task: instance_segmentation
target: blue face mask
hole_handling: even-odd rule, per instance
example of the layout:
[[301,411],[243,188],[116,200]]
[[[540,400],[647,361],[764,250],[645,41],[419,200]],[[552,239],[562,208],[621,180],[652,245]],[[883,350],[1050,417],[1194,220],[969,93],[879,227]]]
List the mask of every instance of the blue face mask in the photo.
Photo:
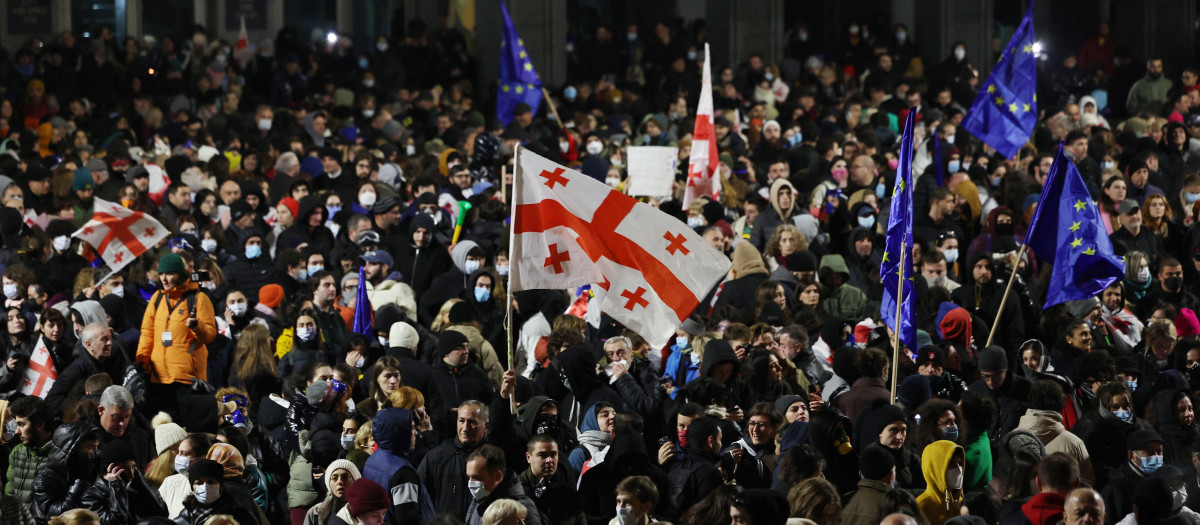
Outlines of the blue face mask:
[[885,197],[886,193],[886,186],[881,182],[876,185],[875,192],[876,196],[881,199]]
[[867,229],[871,229],[875,223],[875,217],[871,216],[865,217],[858,217],[857,219],[859,226]]
[[1151,474],[1153,473],[1163,466],[1163,455],[1154,455],[1153,456],[1141,457],[1141,470],[1146,474]]
[[1138,381],[1134,380],[1127,380],[1127,386],[1131,392],[1135,391],[1137,389]]
[[473,289],[477,302],[483,302],[487,301],[490,297],[490,289],[486,288],[478,288]]
[[676,346],[679,348],[685,348],[689,345],[688,337],[678,336],[676,338]]
[[367,68],[369,64],[368,60],[364,58],[365,59],[359,59],[358,64],[361,69],[365,69]]
[[307,281],[308,273],[307,269],[301,269],[299,275],[295,279],[299,282],[303,282]]
[[951,160],[948,164],[948,173],[956,173],[960,171],[961,167],[961,162],[957,160]]
[[951,425],[941,428],[942,435],[945,440],[956,441],[959,436],[959,430],[956,424],[951,424]]
[[262,255],[262,249],[260,245],[254,245],[252,246],[247,246],[245,249],[245,255],[247,259],[256,259]]
[[1114,416],[1115,416],[1120,420],[1127,423],[1131,421],[1132,417],[1132,414],[1130,410],[1118,410],[1113,412]]
[[1002,177],[992,177],[991,180],[992,185],[996,187],[999,187],[1001,183],[1002,179]]
[[789,143],[794,147],[802,142],[802,133],[796,133],[789,139]]

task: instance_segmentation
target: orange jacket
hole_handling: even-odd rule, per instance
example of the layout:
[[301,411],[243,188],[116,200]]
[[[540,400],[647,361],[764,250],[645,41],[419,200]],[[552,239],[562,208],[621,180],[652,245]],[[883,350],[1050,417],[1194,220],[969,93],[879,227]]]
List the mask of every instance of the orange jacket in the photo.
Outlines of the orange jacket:
[[[188,281],[166,292],[160,301],[157,297],[165,292],[159,291],[151,298],[141,325],[141,334],[135,359],[143,369],[151,371],[151,382],[162,384],[181,383],[191,383],[194,377],[206,381],[207,353],[207,344],[213,341],[217,334],[214,309],[207,295],[199,292],[197,283]],[[196,290],[195,303],[197,323],[196,329],[189,329],[186,324],[189,316],[187,300],[182,295],[189,290]],[[164,348],[162,334],[170,331],[172,335],[171,346]]]

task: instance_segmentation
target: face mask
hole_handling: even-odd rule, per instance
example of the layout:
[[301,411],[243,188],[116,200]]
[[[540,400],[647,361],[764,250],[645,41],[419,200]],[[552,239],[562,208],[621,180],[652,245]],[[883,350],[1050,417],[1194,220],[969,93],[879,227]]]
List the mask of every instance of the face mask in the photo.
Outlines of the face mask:
[[264,131],[270,131],[272,124],[272,119],[260,118],[262,119],[258,119],[258,123],[257,123],[259,130]]
[[70,237],[66,236],[56,236],[53,241],[53,245],[54,249],[60,252],[66,251],[70,248],[71,242]]
[[688,347],[689,341],[687,337],[677,336],[675,341],[678,348],[684,348]]
[[907,34],[903,31],[897,31],[896,34],[896,38],[898,42],[903,43],[906,39]]
[[845,182],[848,176],[848,170],[841,168],[836,168],[831,170],[831,174],[834,180],[840,184],[841,183]]
[[185,474],[187,469],[190,465],[190,459],[180,455],[176,455],[174,462],[174,471],[180,474]]
[[[1182,277],[1171,277],[1164,280],[1164,285],[1168,291],[1176,292],[1180,290],[1182,285]],[[6,296],[7,294],[7,285],[6,290]]]
[[203,239],[201,242],[201,246],[203,250],[209,253],[214,253],[216,250],[218,245],[216,239]]
[[945,275],[939,275],[941,276],[933,277],[925,276],[928,287],[932,288],[937,287],[944,287],[947,279]]
[[307,269],[301,269],[299,274],[298,274],[296,278],[298,282],[303,282],[307,281],[308,273]]
[[798,132],[791,136],[788,140],[790,145],[794,147],[802,143],[803,139],[803,135]]
[[999,187],[1002,181],[1002,177],[996,176],[998,177],[991,177],[990,179],[991,185],[995,187]]
[[358,200],[359,204],[366,208],[371,208],[375,204],[376,200],[376,194],[373,192],[366,192],[368,193],[363,193],[358,196]]
[[1118,410],[1113,412],[1114,416],[1115,416],[1120,420],[1127,423],[1131,421],[1132,417],[1131,411],[1127,410]]
[[360,369],[362,369],[365,365],[365,357],[359,357],[355,364],[355,368]]
[[858,34],[860,29],[857,25],[853,25],[849,27],[849,33],[852,35],[856,35]]
[[857,219],[859,226],[867,229],[871,229],[875,223],[875,217],[871,216],[865,217],[858,217]]
[[468,274],[472,273],[479,269],[481,265],[481,262],[476,260],[467,260],[464,264],[464,272]]
[[[373,88],[375,84],[375,80],[371,79],[367,79],[363,81],[363,86],[368,89]],[[373,109],[372,112],[373,114]]]
[[952,160],[948,162],[948,167],[947,169],[949,173],[956,173],[960,171],[961,167],[961,162],[957,160]]
[[1115,168],[1115,162],[1111,161],[1106,161],[1102,163],[1102,170],[1106,170]]
[[476,501],[480,501],[485,498],[490,494],[490,491],[485,488],[483,482],[475,480],[468,480],[468,488],[472,496]]
[[376,46],[377,50],[381,52],[385,52],[389,49],[389,44],[386,42],[380,42],[376,44]]
[[297,328],[296,333],[299,338],[304,341],[310,341],[314,338],[315,334],[315,329],[306,327],[301,328]]
[[487,301],[490,297],[490,289],[486,288],[474,288],[474,294],[477,302],[483,302]]
[[624,507],[616,507],[616,514],[618,525],[635,525],[637,521],[634,516],[632,508]]
[[773,82],[774,78],[774,77],[773,73],[766,73],[764,76],[767,81],[769,82]]
[[1013,234],[1014,228],[1012,223],[997,223],[995,226],[996,235],[1003,236],[1009,236]]
[[689,61],[694,61],[696,60],[698,55],[696,51],[689,51],[688,50],[687,55]]
[[353,434],[342,434],[340,438],[341,445],[343,449],[348,451],[353,449],[354,445],[355,435]]
[[698,217],[693,217],[689,216],[687,219],[687,225],[692,228],[696,228],[704,225],[702,218]]
[[[112,290],[112,294],[118,297],[124,297],[125,295],[125,289],[122,285],[122,287],[119,287]],[[215,289],[215,284],[214,287]]]
[[1151,474],[1163,466],[1163,455],[1151,455],[1153,456],[1142,457],[1140,458],[1141,466],[1141,470],[1146,474]]
[[952,263],[956,262],[959,254],[957,249],[949,249],[943,251],[943,255],[948,263]]
[[507,277],[510,271],[510,267],[507,265],[499,265],[495,267],[498,274],[503,277]]
[[1138,381],[1134,380],[1128,380],[1127,382],[1127,386],[1131,392],[1136,391],[1138,385]]
[[651,141],[651,136],[648,134],[643,134],[641,138],[642,142],[645,144],[649,144]]
[[956,424],[952,424],[945,427],[941,427],[941,431],[944,439],[950,441],[956,441],[959,436],[959,430]]
[[618,178],[607,178],[605,182],[609,187],[616,188],[620,183],[620,179]]
[[680,447],[687,449],[688,445],[687,429],[677,429],[677,437]]
[[3,292],[5,296],[9,299],[16,299],[18,296],[18,289],[17,285],[13,284],[3,284]]
[[367,59],[359,59],[358,61],[358,65],[361,69],[365,69],[368,67],[369,63]]
[[1136,282],[1143,283],[1147,282],[1150,278],[1150,272],[1148,267],[1142,267],[1138,272],[1135,278]]
[[954,57],[957,61],[961,61],[965,59],[965,49],[961,48],[956,48],[953,52]]
[[946,484],[948,489],[954,490],[961,489],[963,480],[963,474],[962,467],[956,466],[946,470]]
[[193,486],[194,495],[197,501],[202,504],[208,504],[216,500],[220,497],[220,483],[207,483],[199,486]]
[[881,199],[885,197],[886,193],[886,186],[881,182],[876,185],[875,192],[876,196]]
[[599,155],[603,150],[603,144],[597,141],[592,141],[587,144],[586,149],[587,153],[591,155]]
[[245,256],[249,259],[255,259],[262,255],[262,250],[261,245],[253,245],[245,247]]
[[242,302],[227,305],[227,308],[236,316],[240,316],[246,313],[249,304]]
[[323,266],[313,266],[311,265],[307,267],[307,275],[311,276],[321,271],[323,271]]
[[411,157],[416,155],[416,149],[415,145],[407,145],[405,150],[407,156]]
[[341,297],[342,295],[342,300],[344,304],[348,304],[355,299],[356,295],[356,290],[347,290],[342,292]]
[[638,36],[637,33],[627,33],[627,37],[628,41],[632,42],[637,40]]
[[327,207],[329,218],[334,216],[343,209],[341,205],[332,205]]
[[565,154],[569,151],[570,147],[570,143],[566,141],[561,141],[560,140],[559,145],[560,152]]

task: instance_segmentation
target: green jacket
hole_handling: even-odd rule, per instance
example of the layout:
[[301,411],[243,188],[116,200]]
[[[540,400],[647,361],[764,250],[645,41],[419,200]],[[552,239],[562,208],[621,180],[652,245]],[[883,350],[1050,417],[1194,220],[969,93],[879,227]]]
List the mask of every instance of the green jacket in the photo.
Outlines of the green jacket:
[[6,495],[15,496],[22,504],[30,505],[32,498],[33,487],[35,479],[40,471],[42,471],[48,462],[48,457],[51,447],[51,443],[48,439],[44,445],[36,449],[30,449],[23,443],[16,445],[11,452],[9,458],[9,466],[6,474],[4,491]]
[[992,477],[992,470],[993,464],[989,438],[987,432],[980,432],[978,436],[964,446],[965,461],[964,489],[968,491],[984,488]]

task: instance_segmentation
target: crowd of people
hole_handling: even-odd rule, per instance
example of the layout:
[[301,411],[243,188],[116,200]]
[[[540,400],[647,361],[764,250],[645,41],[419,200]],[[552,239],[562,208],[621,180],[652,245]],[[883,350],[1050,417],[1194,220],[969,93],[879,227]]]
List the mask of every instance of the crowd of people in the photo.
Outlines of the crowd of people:
[[[1156,58],[1133,61],[1101,26],[1077,49],[1039,61],[1037,127],[1018,155],[1006,159],[959,126],[981,80],[960,42],[941,63],[922,61],[909,28],[850,23],[834,50],[819,48],[803,24],[791,29],[778,64],[754,53],[737,65],[712,64],[722,194],[682,205],[706,36],[705,24],[667,20],[652,26],[575,28],[566,46],[569,79],[536,109],[520,103],[505,125],[494,113],[496,85],[477,81],[477,57],[463,32],[412,20],[396,38],[307,40],[291,27],[245,54],[195,28],[191,35],[78,38],[68,31],[0,55],[0,346],[1,522],[19,524],[610,524],[859,525],[1196,523],[1200,515],[1200,429],[1194,409],[1200,378],[1200,77],[1197,69]],[[662,349],[593,310],[580,290],[507,291],[512,153],[518,145],[623,191],[629,186],[627,148],[640,144],[679,147],[675,195],[641,198],[685,223],[732,260],[732,268]],[[1126,273],[1096,297],[1043,308],[1050,266],[1020,247],[1059,144],[1087,184]],[[895,349],[880,312],[883,233],[898,163],[900,122],[915,117],[913,268],[919,345]],[[98,198],[158,219],[171,235],[116,272],[73,234],[92,218]],[[370,316],[370,330],[355,330],[355,315]]]

